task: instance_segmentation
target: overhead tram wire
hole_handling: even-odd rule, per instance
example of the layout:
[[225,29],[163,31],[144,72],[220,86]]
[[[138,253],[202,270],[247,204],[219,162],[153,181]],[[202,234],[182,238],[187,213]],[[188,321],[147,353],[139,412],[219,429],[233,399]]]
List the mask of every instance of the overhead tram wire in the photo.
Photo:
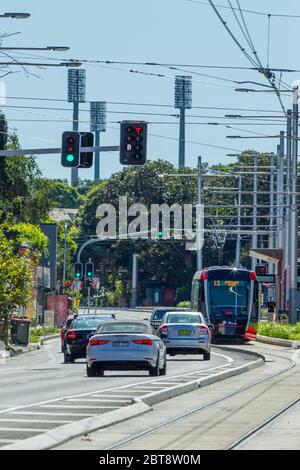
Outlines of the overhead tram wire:
[[[258,109],[244,108],[217,107],[209,106],[194,106],[193,104],[193,109],[221,110],[228,111],[235,111],[271,113],[277,114],[281,114],[283,112],[279,110]],[[173,104],[149,103],[127,102],[110,101],[106,101],[106,103],[112,105],[128,106],[157,107],[163,107],[175,109]],[[53,98],[31,97],[7,96],[6,95],[5,99],[18,100],[42,101],[57,102],[61,102],[68,103],[68,99]],[[87,100],[86,103],[90,103],[95,100]],[[4,98],[4,96],[0,96],[0,98]]]
[[[50,61],[54,61],[58,60],[63,62],[64,61],[77,63],[107,65],[131,65],[163,67],[177,67],[200,68],[222,69],[227,70],[248,70],[257,71],[258,67],[233,66],[219,65],[186,64],[168,63],[163,63],[151,61],[130,61],[110,60],[104,59],[100,60],[94,59],[77,59],[71,58],[67,59],[65,58],[55,59],[55,58],[43,55],[37,55],[22,53],[18,52],[18,54],[32,58],[49,60]],[[291,73],[299,73],[300,71],[299,69],[293,69],[278,67],[272,67],[267,70],[278,72]]]
[[274,74],[270,74],[270,71],[263,66],[255,49],[251,47],[254,56],[256,60],[253,59],[243,47],[232,32],[231,30],[217,9],[212,0],[208,0],[213,10],[226,30],[240,50],[241,50],[243,54],[248,60],[253,66],[253,64],[257,67],[259,72],[263,74],[272,87],[278,98],[280,104],[285,116],[287,116],[287,114],[278,89],[274,82],[271,78]]
[[[256,11],[254,10],[242,9],[243,12],[262,16],[266,16],[266,17],[270,15],[272,17],[292,18],[296,18],[294,19],[300,18],[300,15],[286,14],[271,13]],[[184,0],[191,3],[192,3],[210,6],[208,2],[206,2],[199,0]],[[216,4],[217,7],[223,9],[229,9],[231,8],[225,5]],[[237,10],[236,7],[235,10]]]

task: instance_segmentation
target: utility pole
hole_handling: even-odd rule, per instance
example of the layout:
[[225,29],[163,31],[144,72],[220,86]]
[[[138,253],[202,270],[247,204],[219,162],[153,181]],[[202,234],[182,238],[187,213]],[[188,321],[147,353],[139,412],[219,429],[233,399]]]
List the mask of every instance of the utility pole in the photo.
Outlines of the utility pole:
[[[201,247],[202,238],[200,234],[200,230],[202,229],[201,224],[200,218],[198,215],[197,220],[197,230],[196,234],[197,252],[197,271],[201,271],[203,268],[202,245]],[[203,187],[202,180],[203,177],[202,172],[202,158],[200,155],[198,158],[198,206],[202,206],[202,185]]]
[[297,86],[293,88],[293,131],[292,135],[293,139],[292,148],[291,182],[291,202],[290,245],[290,288],[289,301],[290,299],[289,312],[290,322],[294,324],[297,322],[297,282],[298,260],[298,212],[297,189],[297,180],[298,172],[297,168],[298,162],[298,129],[299,119],[298,115],[299,109],[299,88]]
[[180,110],[180,121],[179,144],[179,168],[185,167],[185,115],[186,109],[192,109],[192,76],[175,76],[175,108]]
[[[257,228],[257,219],[258,189],[258,155],[259,154],[255,153],[253,162],[254,168],[254,176],[253,197],[253,227],[252,244],[252,248],[257,248],[258,241]],[[254,271],[257,263],[257,260],[253,257],[251,262],[252,266],[252,271]]]
[[[106,132],[106,102],[91,102],[90,107],[90,111],[91,131],[95,133],[95,143],[96,147],[100,147],[100,140],[101,132]],[[96,151],[95,154],[94,180],[96,182],[100,180],[101,173],[100,168],[100,151]]]
[[240,267],[241,263],[241,212],[242,206],[241,208],[242,202],[242,193],[243,181],[242,176],[239,176],[238,181],[239,179],[238,199],[238,220],[236,247],[236,259],[235,261],[236,267]]
[[286,295],[285,300],[285,305],[287,306],[289,302],[290,278],[290,248],[289,244],[290,240],[290,218],[291,202],[290,198],[291,188],[291,165],[292,143],[292,110],[287,110],[287,140],[286,149],[287,147],[286,156],[286,186],[285,217],[285,243],[284,258],[285,280],[285,291]]
[[[68,69],[68,102],[73,104],[73,131],[78,132],[79,128],[79,103],[85,103],[86,85],[86,71],[83,69]],[[78,177],[79,175],[78,168],[72,168],[71,179],[71,185],[75,187],[78,183]]]

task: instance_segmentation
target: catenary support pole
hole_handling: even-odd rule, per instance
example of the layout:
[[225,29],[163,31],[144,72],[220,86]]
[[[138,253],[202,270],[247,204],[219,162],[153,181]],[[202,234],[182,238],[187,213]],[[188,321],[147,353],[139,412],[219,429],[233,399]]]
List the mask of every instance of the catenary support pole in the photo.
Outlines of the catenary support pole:
[[290,236],[290,292],[289,299],[290,297],[289,313],[291,323],[297,323],[297,271],[298,265],[297,261],[298,257],[298,212],[297,189],[297,181],[298,171],[297,167],[298,163],[298,129],[299,119],[298,115],[299,109],[299,91],[298,86],[293,89],[293,135],[292,150],[292,164],[291,168],[292,172],[291,177],[291,213]]
[[235,261],[236,267],[240,267],[241,261],[241,217],[242,201],[242,197],[243,181],[242,176],[239,176],[239,181],[238,202],[238,220],[237,225],[238,225],[237,229],[236,250],[236,257]]
[[[274,155],[270,155],[270,215],[269,236],[269,248],[275,248],[275,243],[274,222],[274,214],[275,216],[274,207],[274,200],[275,178],[275,166]],[[274,264],[270,262],[269,267],[269,271],[270,275],[275,273]]]
[[290,257],[290,216],[291,202],[290,198],[291,188],[291,165],[292,143],[292,110],[287,110],[287,124],[286,155],[286,165],[285,198],[285,239],[284,258],[285,280],[285,294],[286,292],[285,302],[286,308],[289,303],[290,277],[290,267],[289,263]]
[[[200,231],[202,229],[201,224],[201,222],[198,216],[197,225],[197,233],[196,237],[197,249],[197,271],[199,271],[203,269],[203,262],[202,243],[202,239]],[[203,180],[202,167],[202,158],[200,155],[198,158],[198,205],[201,206],[202,204],[202,189],[203,185],[202,178]]]
[[[253,164],[254,166],[254,174],[253,195],[253,225],[252,244],[252,248],[257,248],[258,241],[257,228],[257,215],[258,193],[258,155],[254,154]],[[253,257],[251,262],[252,266],[252,271],[254,271],[257,263],[257,260]]]

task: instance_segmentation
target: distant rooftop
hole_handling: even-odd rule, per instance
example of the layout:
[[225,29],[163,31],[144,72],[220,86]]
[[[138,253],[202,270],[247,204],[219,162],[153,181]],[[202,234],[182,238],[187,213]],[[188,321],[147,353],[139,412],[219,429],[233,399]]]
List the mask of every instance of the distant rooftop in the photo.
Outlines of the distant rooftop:
[[50,216],[53,221],[58,223],[61,222],[71,222],[74,220],[78,213],[78,209],[73,209],[57,208],[59,209],[54,209],[50,212]]

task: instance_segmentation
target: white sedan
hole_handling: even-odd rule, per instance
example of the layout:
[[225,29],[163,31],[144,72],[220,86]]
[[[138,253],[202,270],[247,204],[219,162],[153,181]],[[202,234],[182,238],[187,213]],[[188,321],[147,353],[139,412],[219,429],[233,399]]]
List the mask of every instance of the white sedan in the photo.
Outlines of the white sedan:
[[163,341],[155,334],[149,323],[141,321],[108,321],[101,324],[94,335],[90,337],[87,349],[87,373],[88,377],[103,376],[105,370],[148,370],[150,376],[166,375],[167,367],[166,352],[166,348]]

